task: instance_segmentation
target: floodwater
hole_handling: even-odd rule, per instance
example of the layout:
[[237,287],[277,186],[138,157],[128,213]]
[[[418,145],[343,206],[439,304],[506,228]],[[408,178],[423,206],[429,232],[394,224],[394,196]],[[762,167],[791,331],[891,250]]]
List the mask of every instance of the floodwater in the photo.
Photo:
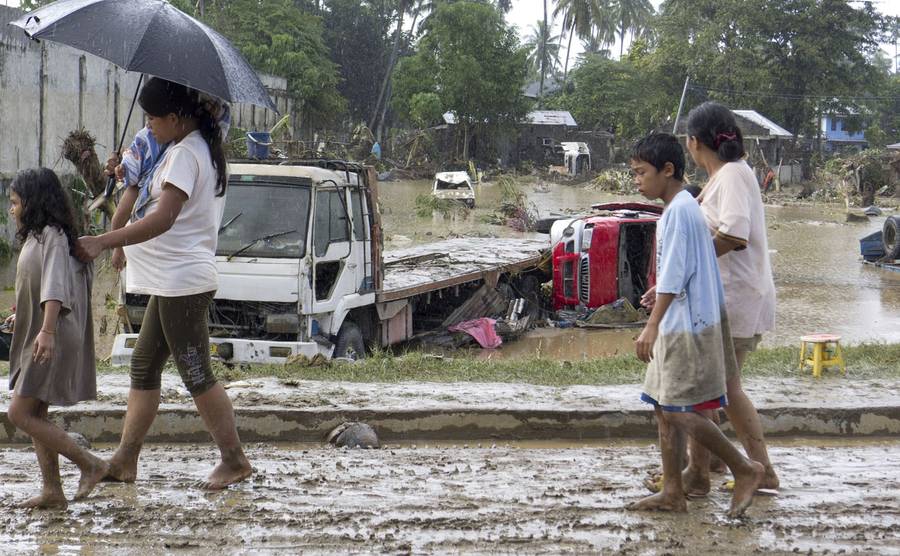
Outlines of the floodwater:
[[[496,445],[488,441],[458,447],[438,444],[394,446],[375,451],[347,451],[308,445],[247,445],[256,472],[251,479],[224,492],[207,493],[192,487],[218,456],[213,446],[151,444],[144,449],[137,484],[101,484],[88,500],[71,504],[67,511],[26,511],[13,506],[40,489],[33,450],[23,447],[0,447],[0,553],[143,555],[149,553],[232,554],[336,553],[569,553],[690,554],[821,553],[900,554],[900,482],[894,470],[900,465],[900,443],[897,439],[857,440],[774,441],[769,450],[782,475],[783,487],[778,497],[757,497],[744,519],[725,518],[730,495],[715,488],[709,497],[689,502],[689,514],[638,513],[624,510],[624,505],[645,495],[641,479],[658,469],[659,455],[653,444],[640,442]],[[64,487],[71,493],[78,479],[75,467],[65,461],[62,466]],[[103,445],[96,453],[108,456],[112,448]],[[726,477],[713,474],[716,486]]]
[[[860,264],[858,239],[881,228],[885,217],[877,217],[862,223],[846,223],[843,207],[831,205],[806,205],[802,206],[766,206],[768,235],[777,292],[776,330],[764,337],[764,346],[797,345],[802,334],[826,332],[840,334],[845,345],[867,342],[900,342],[900,274]],[[431,181],[421,180],[379,183],[387,250],[459,236],[504,237],[541,237],[537,234],[518,232],[508,227],[489,224],[484,221],[501,203],[500,187],[495,181],[476,185],[476,208],[464,215],[417,217],[415,209],[416,196],[430,194]],[[539,357],[574,360],[631,352],[639,329],[600,330],[540,328],[497,350],[481,353],[481,357],[520,358]],[[601,202],[642,199],[608,194],[582,186],[553,184],[528,179],[519,184],[531,208],[541,217],[557,214],[578,214]],[[117,296],[116,277],[100,264],[93,293],[97,352],[102,357],[109,355],[115,326],[115,317],[108,309],[106,300]],[[14,303],[15,260],[0,267],[0,310],[7,311]]]
[[[885,217],[877,217],[863,223],[846,223],[843,207],[830,205],[766,206],[769,245],[777,291],[776,330],[764,337],[764,346],[799,345],[799,335],[828,332],[841,335],[844,344],[868,342],[900,342],[900,274],[861,264],[859,253],[859,238],[881,229]],[[491,212],[500,202],[499,188],[494,182],[478,185],[476,209],[466,217],[447,218],[440,215],[424,218],[415,217],[415,196],[429,193],[431,185],[429,181],[399,181],[380,184],[386,238],[393,239],[385,247],[425,243],[437,237],[472,234],[511,237],[528,236],[508,228],[481,223],[482,216]],[[632,351],[639,329],[610,330],[550,329],[535,329],[520,339],[484,357],[546,357],[558,359],[583,359]],[[519,185],[541,217],[557,214],[582,213],[595,203],[643,199],[608,194],[584,187],[530,182]]]

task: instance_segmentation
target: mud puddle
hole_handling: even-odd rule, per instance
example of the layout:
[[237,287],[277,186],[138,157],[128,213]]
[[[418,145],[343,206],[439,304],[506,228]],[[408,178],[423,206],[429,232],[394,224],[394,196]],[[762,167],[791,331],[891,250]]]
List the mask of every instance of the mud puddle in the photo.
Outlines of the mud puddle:
[[[574,553],[615,551],[628,554],[791,553],[795,552],[900,554],[900,483],[894,470],[900,465],[900,442],[895,439],[867,443],[841,441],[776,443],[770,451],[785,485],[779,497],[758,497],[744,520],[726,520],[728,494],[715,490],[708,498],[690,502],[690,514],[679,515],[635,513],[622,510],[625,504],[644,495],[640,480],[658,467],[658,451],[650,444],[624,442],[570,446],[484,446],[462,449],[439,445],[401,446],[375,451],[347,451],[297,445],[251,445],[247,449],[257,471],[252,480],[221,493],[204,493],[191,486],[215,462],[216,450],[209,445],[148,446],[141,461],[141,480],[134,485],[102,484],[88,501],[71,505],[67,512],[27,512],[12,505],[38,489],[33,452],[24,448],[0,448],[0,551],[7,553],[37,552],[67,554],[138,554],[172,552],[195,554],[273,554],[290,553],[459,552]],[[76,477],[73,466],[63,464],[66,489],[73,490]],[[108,456],[109,446],[97,451]]]

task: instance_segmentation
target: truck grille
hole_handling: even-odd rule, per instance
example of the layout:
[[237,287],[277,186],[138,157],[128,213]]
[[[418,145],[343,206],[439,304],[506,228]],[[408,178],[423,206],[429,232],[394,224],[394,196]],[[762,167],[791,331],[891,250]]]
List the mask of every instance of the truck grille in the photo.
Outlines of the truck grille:
[[579,272],[579,298],[581,303],[587,305],[590,300],[590,270],[589,257],[585,255],[581,257]]

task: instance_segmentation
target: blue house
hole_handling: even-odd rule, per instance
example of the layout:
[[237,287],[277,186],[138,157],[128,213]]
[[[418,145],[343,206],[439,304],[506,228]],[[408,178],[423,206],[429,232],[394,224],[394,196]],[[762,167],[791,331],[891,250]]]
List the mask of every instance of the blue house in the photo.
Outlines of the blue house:
[[858,151],[867,148],[868,145],[864,135],[864,130],[860,130],[851,132],[847,130],[850,116],[843,114],[831,114],[822,117],[822,126],[821,128],[825,151],[832,152],[850,150],[854,150]]

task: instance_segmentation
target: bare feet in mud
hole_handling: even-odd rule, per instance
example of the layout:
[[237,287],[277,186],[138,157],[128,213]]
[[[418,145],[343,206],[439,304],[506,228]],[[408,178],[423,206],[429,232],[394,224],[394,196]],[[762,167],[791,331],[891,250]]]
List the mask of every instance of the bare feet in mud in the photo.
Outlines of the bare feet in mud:
[[244,457],[243,461],[232,464],[228,464],[221,462],[210,474],[206,480],[199,482],[198,487],[205,490],[222,490],[233,484],[243,481],[252,474],[252,468],[249,463]]
[[698,497],[704,497],[710,493],[711,485],[709,475],[698,472],[695,468],[688,466],[682,471],[682,483],[685,495],[689,498]]
[[105,482],[116,482],[131,483],[135,482],[137,474],[137,461],[129,462],[118,461],[115,456],[107,461],[107,470],[102,480]]
[[683,496],[670,495],[662,492],[642,499],[636,502],[629,504],[626,509],[632,511],[654,511],[675,512],[682,513],[687,512],[687,507],[686,498]]
[[765,469],[763,465],[754,461],[750,461],[751,469],[743,473],[735,473],[735,483],[730,510],[727,515],[731,518],[736,518],[741,516],[751,504],[756,491],[760,486],[765,477]]
[[97,457],[93,457],[94,462],[87,468],[81,470],[82,472],[79,482],[78,488],[74,496],[74,500],[80,500],[85,498],[92,492],[96,485],[108,475],[110,466],[107,462]]
[[774,491],[778,490],[780,485],[780,481],[772,466],[770,465],[765,467],[765,474],[764,478],[759,485],[757,489],[766,489]]
[[[705,497],[711,491],[711,484],[708,475],[704,476],[694,470],[690,467],[686,467],[682,473],[682,483],[685,495],[689,498],[694,498]],[[643,481],[644,486],[651,492],[657,493],[662,490],[663,479],[662,474],[658,473],[649,477]]]
[[25,509],[48,509],[63,510],[67,509],[68,503],[61,489],[57,491],[43,491],[40,495],[36,496],[17,504],[17,507]]

